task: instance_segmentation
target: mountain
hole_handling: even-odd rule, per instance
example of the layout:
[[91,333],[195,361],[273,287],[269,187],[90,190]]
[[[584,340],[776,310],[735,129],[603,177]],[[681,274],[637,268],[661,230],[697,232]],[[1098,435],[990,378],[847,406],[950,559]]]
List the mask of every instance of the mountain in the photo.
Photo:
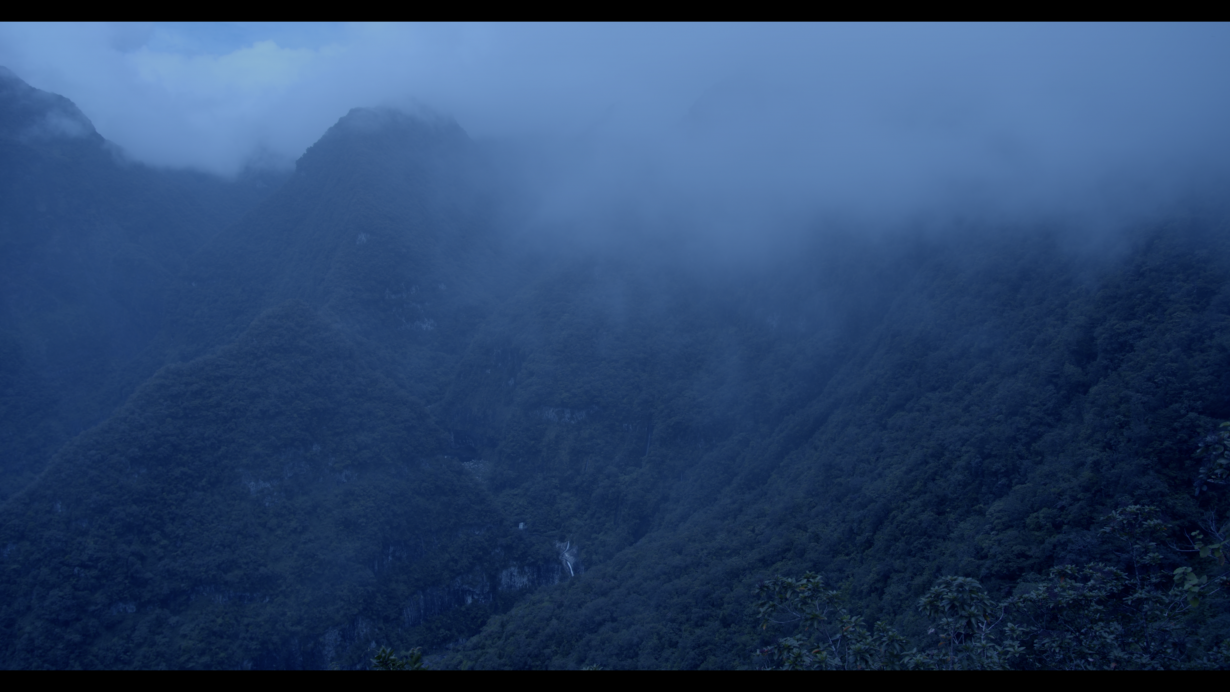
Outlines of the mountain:
[[[735,668],[756,665],[752,652],[780,635],[760,629],[753,604],[763,578],[822,572],[869,621],[883,618],[917,641],[927,627],[913,605],[940,575],[972,576],[1000,598],[1059,564],[1125,560],[1099,531],[1107,511],[1147,503],[1185,532],[1227,512],[1222,492],[1193,493],[1197,444],[1230,414],[1230,256],[1225,218],[1187,215],[1123,230],[1099,243],[1073,242],[1083,229],[954,227],[943,232],[864,234],[825,226],[764,262],[710,262],[638,228],[623,241],[565,246],[533,236],[531,202],[511,193],[505,149],[471,139],[452,119],[434,114],[357,108],[343,117],[281,178],[226,182],[126,163],[96,134],[6,138],[4,234],[4,359],[0,375],[9,495],[0,508],[0,667],[365,668],[378,647],[424,647],[433,667]],[[6,78],[5,133],[57,118],[88,124],[70,103]],[[1223,596],[1215,595],[1187,623],[1194,643],[1230,634]],[[1198,563],[1167,546],[1159,569]]]
[[[6,664],[12,667],[324,667],[336,661],[362,662],[370,637],[385,638],[400,625],[419,637],[424,620],[455,606],[474,605],[461,617],[478,618],[501,594],[540,579],[558,580],[561,567],[550,553],[535,556],[515,528],[501,521],[488,494],[463,466],[441,456],[448,439],[418,402],[356,358],[351,345],[303,303],[291,302],[260,316],[234,343],[188,364],[163,368],[106,422],[66,446],[37,484],[7,503],[4,529],[6,630],[12,634]],[[41,528],[33,538],[25,531],[32,520]]]
[[[895,286],[888,271],[882,278],[893,297],[868,328],[842,350],[830,376],[807,381],[808,357],[776,357],[757,379],[770,392],[800,392],[778,409],[762,400],[729,425],[730,438],[700,441],[699,462],[671,491],[686,497],[686,488],[713,484],[700,501],[667,501],[636,543],[592,567],[585,577],[527,599],[452,654],[453,665],[510,668],[554,667],[725,668],[753,665],[752,653],[767,642],[752,606],[759,581],[816,570],[845,590],[854,609],[870,622],[882,618],[921,642],[927,625],[913,605],[940,575],[977,577],[997,599],[1011,594],[1017,583],[1038,580],[1050,566],[1101,560],[1114,566],[1128,559],[1100,534],[1107,512],[1133,504],[1157,505],[1166,520],[1189,532],[1226,513],[1226,498],[1192,494],[1201,460],[1191,458],[1202,437],[1230,415],[1230,269],[1226,227],[1197,221],[1148,230],[1114,258],[1071,257],[1056,244],[1032,235],[1010,239],[965,238],[933,248],[914,246]],[[1209,603],[1206,635],[1214,642],[1224,638],[1226,600]],[[775,335],[774,346],[786,354],[791,338]],[[1163,547],[1170,570],[1182,557]]]
[[6,69],[0,67],[0,421],[0,444],[6,452],[0,462],[0,501],[10,496],[37,475],[57,448],[82,430],[103,420],[143,380],[164,363],[156,355],[151,361],[144,352],[161,328],[171,282],[189,256],[215,234],[242,215],[281,179],[277,174],[256,174],[231,183],[189,172],[157,170],[126,161],[118,148],[104,140],[85,116],[66,98],[31,88]]

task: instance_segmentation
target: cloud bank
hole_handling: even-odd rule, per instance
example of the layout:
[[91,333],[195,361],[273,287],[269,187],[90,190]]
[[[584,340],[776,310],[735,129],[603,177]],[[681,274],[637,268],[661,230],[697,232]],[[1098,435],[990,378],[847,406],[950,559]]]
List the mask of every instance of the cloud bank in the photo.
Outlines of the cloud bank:
[[647,219],[748,228],[820,212],[891,217],[954,208],[1059,213],[1090,206],[1131,214],[1192,195],[1217,196],[1230,149],[1230,25],[36,25],[0,25],[0,62],[34,86],[72,98],[102,134],[145,163],[233,174],[255,159],[291,162],[353,106],[422,103],[453,116],[475,138],[516,138],[570,147],[567,169],[544,194],[547,218],[568,219],[586,210],[628,207]]

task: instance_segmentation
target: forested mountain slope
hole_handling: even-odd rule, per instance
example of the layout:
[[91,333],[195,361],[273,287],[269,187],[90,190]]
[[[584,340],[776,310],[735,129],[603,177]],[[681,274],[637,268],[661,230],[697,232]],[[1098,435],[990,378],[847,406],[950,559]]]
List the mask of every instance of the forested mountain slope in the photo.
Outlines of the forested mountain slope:
[[301,303],[289,303],[263,315],[233,344],[187,365],[167,367],[143,386],[117,415],[67,446],[35,485],[11,500],[2,510],[4,657],[5,667],[317,667],[365,662],[372,638],[403,644],[442,636],[423,629],[425,619],[473,603],[463,616],[480,617],[503,593],[560,576],[553,554],[532,555],[522,535],[498,516],[488,495],[456,461],[441,456],[447,439],[418,402],[353,356],[354,347]]
[[[39,480],[4,505],[5,627],[11,633],[3,659],[8,666],[314,667],[363,664],[369,640],[443,643],[476,630],[487,613],[525,588],[558,581],[566,568],[550,540],[533,545],[493,508],[490,497],[457,459],[445,457],[452,444],[417,398],[443,388],[475,310],[465,307],[482,296],[483,272],[456,269],[485,259],[481,247],[471,252],[470,206],[457,201],[449,167],[464,166],[468,139],[455,125],[384,111],[356,110],[304,156],[289,181],[235,226],[210,238],[168,282],[161,332],[146,347],[147,360],[173,364],[148,381],[122,410],[63,449]],[[53,514],[74,506],[68,537],[41,520],[49,492],[55,495]],[[150,497],[137,482],[152,466],[177,478],[155,473]],[[50,551],[73,571],[43,573]],[[144,637],[178,623],[190,625],[174,637]],[[118,572],[112,557],[138,554]],[[273,520],[250,514],[277,505]],[[293,622],[306,612],[316,613],[301,627]],[[136,560],[142,563],[140,577],[128,573]]]
[[[4,434],[21,460],[59,449],[46,471],[0,506],[0,666],[16,667],[364,667],[376,646],[425,647],[435,665],[491,667],[744,667],[774,634],[757,630],[752,593],[762,578],[813,570],[846,587],[857,611],[917,636],[916,600],[941,575],[976,576],[997,597],[1057,564],[1119,558],[1097,538],[1100,517],[1121,505],[1149,502],[1182,528],[1226,507],[1219,493],[1193,494],[1196,443],[1230,413],[1230,255],[1224,218],[1184,216],[1119,230],[1098,243],[1071,243],[1084,229],[978,226],[869,234],[823,226],[749,262],[703,260],[643,229],[628,229],[635,241],[556,246],[536,233],[498,168],[500,154],[444,117],[355,108],[300,158],[294,173],[263,195],[163,201],[187,178],[116,164],[109,154],[55,154],[12,139],[32,166],[58,161],[42,183],[15,174],[4,193],[21,197],[2,213],[29,208],[48,189],[76,199],[128,169],[147,177],[130,205],[170,229],[154,243],[157,281],[103,264],[144,248],[118,220],[96,232],[83,211],[54,227],[93,238],[96,246],[53,244],[38,215],[12,216],[4,233],[29,250],[1,258],[47,287],[35,295],[5,277],[6,337]],[[60,405],[77,397],[103,422],[64,443]],[[70,386],[31,359],[60,350],[60,362],[99,373]],[[1230,632],[1222,601],[1210,601],[1212,616],[1191,625],[1213,637]],[[45,267],[80,278],[60,294]],[[52,308],[24,295],[58,296]]]
[[[711,500],[674,503],[636,544],[554,591],[535,595],[492,623],[452,657],[453,664],[498,667],[735,667],[753,664],[752,652],[769,639],[752,613],[755,584],[770,576],[816,571],[849,590],[854,608],[871,622],[882,618],[916,636],[922,619],[913,605],[941,574],[977,577],[999,598],[1053,565],[1122,560],[1097,534],[1103,514],[1133,503],[1157,505],[1166,520],[1192,531],[1210,509],[1225,517],[1226,499],[1191,492],[1200,462],[1191,456],[1201,438],[1230,414],[1230,254],[1224,226],[1190,220],[1134,234],[1125,252],[1103,260],[1066,254],[1044,236],[967,237],[911,248],[912,268],[875,327],[862,334],[824,385],[736,445],[718,445],[703,454],[697,473],[729,479]],[[1228,624],[1223,614],[1206,625],[1218,641]],[[795,360],[779,366],[797,374],[807,361]],[[1211,613],[1225,612],[1225,599],[1208,606]],[[1182,558],[1169,551],[1170,567]]]
[[145,378],[164,363],[160,356],[143,353],[162,326],[170,283],[192,252],[237,218],[281,181],[278,174],[248,175],[231,183],[200,174],[156,170],[127,161],[118,149],[103,139],[85,116],[66,98],[32,88],[6,69],[0,67],[0,419],[5,423],[0,429],[0,502],[26,484],[41,470],[56,448],[86,427],[101,421]]
[[293,298],[319,308],[357,337],[372,340],[375,348],[393,348],[404,358],[409,351],[428,361],[418,367],[432,368],[430,352],[456,352],[460,325],[473,323],[471,304],[482,301],[485,271],[489,266],[489,228],[482,224],[485,206],[468,170],[473,168],[474,146],[455,122],[441,118],[422,119],[390,110],[355,109],[341,120],[301,157],[287,183],[244,219],[213,239],[194,259],[175,287],[168,347],[191,357],[235,337],[259,311]]

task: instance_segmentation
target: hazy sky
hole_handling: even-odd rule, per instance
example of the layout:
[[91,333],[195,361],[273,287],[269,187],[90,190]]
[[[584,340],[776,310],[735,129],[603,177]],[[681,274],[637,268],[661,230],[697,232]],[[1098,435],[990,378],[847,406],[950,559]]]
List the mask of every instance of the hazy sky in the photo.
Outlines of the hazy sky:
[[1230,149],[1230,25],[612,25],[52,24],[0,24],[0,62],[37,88],[62,94],[75,101],[102,134],[144,162],[234,173],[258,150],[291,161],[353,106],[422,103],[455,117],[473,137],[534,136],[587,142],[584,166],[559,204],[584,205],[619,188],[653,208],[654,194],[704,207],[736,195],[759,202],[734,210],[756,216],[768,208],[787,215],[806,207],[845,210],[922,209],[951,203],[1032,208],[1062,207],[1074,198],[1100,197],[1109,207],[1170,199],[1223,174]]

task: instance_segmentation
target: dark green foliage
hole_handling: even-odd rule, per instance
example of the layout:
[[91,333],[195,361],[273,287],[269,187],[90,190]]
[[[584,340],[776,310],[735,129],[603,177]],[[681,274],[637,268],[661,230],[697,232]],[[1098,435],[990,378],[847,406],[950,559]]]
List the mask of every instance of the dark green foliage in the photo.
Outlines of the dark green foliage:
[[824,587],[822,578],[812,573],[800,579],[781,577],[760,584],[758,606],[763,629],[772,624],[797,624],[803,634],[784,638],[759,652],[771,667],[790,669],[1137,669],[1230,668],[1230,637],[1208,647],[1191,628],[1202,600],[1230,585],[1229,570],[1220,569],[1220,574],[1197,576],[1189,565],[1167,570],[1158,568],[1163,561],[1156,542],[1170,528],[1156,518],[1156,507],[1132,506],[1108,514],[1102,534],[1123,544],[1131,573],[1103,563],[1051,568],[1042,583],[1020,583],[1016,594],[998,603],[989,596],[978,581],[967,577],[941,577],[917,604],[930,625],[922,644],[905,651],[906,640],[880,622],[873,637],[858,618],[835,606],[842,595]]
[[423,670],[427,668],[423,663],[421,649],[416,647],[398,657],[388,647],[381,647],[371,661],[371,669],[376,670]]
[[166,294],[192,253],[262,199],[282,179],[279,174],[250,174],[230,182],[187,171],[160,171],[125,161],[121,153],[101,138],[85,116],[67,99],[31,87],[0,67],[0,448],[0,503],[31,481],[65,441],[109,416],[140,383],[168,361],[147,350],[167,318]]
[[[1230,247],[1223,221],[1195,217],[1123,232],[1089,252],[1069,248],[1074,229],[996,231],[983,227],[875,238],[828,229],[782,251],[780,262],[713,267],[636,229],[601,253],[543,247],[507,228],[524,208],[487,187],[491,153],[452,124],[362,109],[349,114],[301,159],[295,173],[262,192],[117,163],[68,141],[4,142],[0,215],[0,436],[10,497],[0,511],[0,666],[24,667],[367,667],[378,640],[394,652],[419,647],[447,667],[734,668],[777,638],[752,617],[758,584],[772,575],[814,573],[810,588],[823,603],[824,661],[794,635],[807,666],[866,667],[1065,665],[1055,623],[1069,616],[1106,631],[1137,623],[1109,606],[1142,591],[1184,604],[1190,641],[1221,642],[1230,631],[1225,598],[1196,562],[1222,559],[1227,533],[1218,421],[1230,418]],[[1214,656],[1186,639],[1147,650],[1105,646],[1089,638],[1097,665]],[[1101,529],[1110,511],[1151,505],[1156,514],[1122,513],[1111,527],[1170,527],[1147,548]],[[1003,622],[987,631],[981,619],[1015,598]]]
[[[743,622],[757,583],[769,574],[823,570],[849,594],[849,612],[886,622],[914,641],[929,625],[913,605],[943,573],[976,578],[998,603],[1023,579],[1041,580],[1053,566],[1118,561],[1115,548],[1098,535],[1100,516],[1128,504],[1154,504],[1168,523],[1209,536],[1207,512],[1225,517],[1225,498],[1191,495],[1192,449],[1230,411],[1225,364],[1230,362],[1227,250],[1225,237],[1194,222],[1137,237],[1115,258],[1075,258],[1036,235],[965,239],[952,245],[908,247],[909,263],[887,264],[873,279],[895,298],[889,305],[862,317],[875,326],[845,332],[849,339],[826,354],[832,373],[786,385],[780,378],[809,363],[788,360],[745,382],[724,434],[700,448],[670,450],[675,463],[690,458],[692,481],[677,484],[641,542],[590,568],[584,582],[528,599],[455,654],[455,663],[497,667],[572,667],[592,663],[615,667],[738,667],[748,661],[729,652],[756,649],[760,636]],[[756,355],[761,364],[816,336],[778,334]],[[764,390],[800,393],[777,408],[756,399]],[[1225,633],[1227,624],[1214,610],[1194,626]]]
[[[335,661],[354,665],[370,638],[415,636],[434,643],[432,618],[460,601],[496,604],[501,569],[534,561],[518,535],[495,514],[489,498],[455,460],[442,457],[447,438],[416,401],[354,359],[352,348],[303,304],[290,304],[262,316],[235,344],[194,363],[163,370],[105,425],[90,432],[61,453],[38,484],[5,506],[0,545],[5,545],[2,624],[12,634],[4,663],[10,667],[168,667],[319,666]],[[35,520],[43,529],[34,542],[27,539],[21,527]]]
[[[758,587],[758,608],[763,630],[770,625],[794,624],[801,628],[807,638],[785,637],[773,647],[762,650],[761,655],[770,658],[772,665],[786,669],[803,670],[821,669],[844,670],[898,669],[911,667],[917,654],[913,651],[908,654],[904,651],[905,639],[881,623],[876,623],[874,634],[868,631],[862,618],[851,615],[838,605],[845,599],[839,591],[826,588],[822,577],[809,573],[798,579],[783,577],[762,582]],[[936,596],[928,593],[928,598],[934,603]]]
[[1216,432],[1210,434],[1202,441],[1193,456],[1201,458],[1203,462],[1195,482],[1197,496],[1202,491],[1208,491],[1208,484],[1223,485],[1230,481],[1230,421],[1222,424]]

